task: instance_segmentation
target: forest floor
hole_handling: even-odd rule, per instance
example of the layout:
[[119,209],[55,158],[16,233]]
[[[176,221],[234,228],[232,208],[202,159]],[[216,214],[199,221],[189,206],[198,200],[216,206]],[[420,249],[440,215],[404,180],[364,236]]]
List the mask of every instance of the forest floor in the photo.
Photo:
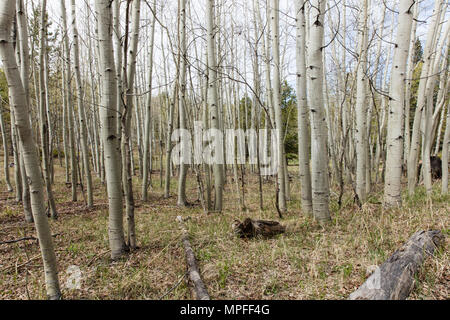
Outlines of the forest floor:
[[[247,217],[270,220],[279,220],[275,207],[273,183],[263,183],[265,210],[259,210],[257,176],[246,176],[245,212],[240,212],[236,186],[229,175],[224,194],[224,213],[205,215],[199,201],[195,176],[188,176],[188,199],[194,205],[187,208],[176,207],[176,176],[171,181],[172,198],[163,200],[158,171],[153,174],[149,201],[143,204],[140,198],[140,183],[138,178],[133,179],[136,202],[136,226],[139,249],[128,254],[116,263],[109,260],[107,195],[105,188],[95,175],[95,208],[87,210],[80,192],[78,202],[72,204],[70,187],[65,184],[64,169],[55,164],[56,169],[54,190],[59,216],[57,221],[50,220],[59,267],[59,275],[64,299],[190,299],[191,295],[184,276],[186,271],[185,256],[181,240],[182,233],[176,220],[179,215],[186,219],[192,246],[199,263],[201,274],[212,299],[346,299],[367,277],[367,270],[382,263],[417,230],[440,229],[447,237],[445,247],[428,259],[418,276],[410,299],[449,299],[450,267],[448,250],[450,196],[440,195],[440,181],[436,182],[431,200],[427,200],[423,186],[418,187],[414,197],[404,196],[404,208],[386,211],[382,207],[382,185],[375,185],[367,203],[360,210],[354,202],[352,190],[347,190],[344,196],[342,208],[338,209],[337,198],[338,189],[332,188],[331,199],[332,223],[323,228],[301,213],[299,198],[299,183],[295,177],[292,183],[288,214],[280,222],[287,227],[287,232],[271,239],[242,240],[233,235],[231,226],[235,219],[243,220]],[[37,241],[30,240],[0,245],[0,299],[45,299],[45,285],[42,265]],[[2,172],[0,176],[0,242],[35,235],[34,226],[24,223],[21,205],[16,204],[14,194],[7,192]],[[70,266],[78,266],[81,271],[81,289],[69,289],[67,283],[72,275]],[[289,170],[295,176],[298,167],[290,165]]]

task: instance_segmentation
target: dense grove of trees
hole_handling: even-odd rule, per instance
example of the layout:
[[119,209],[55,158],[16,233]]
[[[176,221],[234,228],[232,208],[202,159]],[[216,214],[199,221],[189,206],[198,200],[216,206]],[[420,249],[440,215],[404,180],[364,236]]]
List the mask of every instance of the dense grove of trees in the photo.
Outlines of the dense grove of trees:
[[[392,0],[380,2],[369,0],[291,0],[214,0],[188,1],[92,0],[88,1],[2,0],[0,4],[0,123],[4,164],[2,180],[23,206],[25,220],[35,225],[44,264],[47,293],[50,299],[61,299],[55,253],[47,216],[58,219],[53,190],[55,165],[65,167],[65,182],[71,186],[72,201],[84,200],[88,208],[95,204],[93,176],[100,178],[108,195],[109,221],[109,240],[112,260],[139,246],[135,225],[135,197],[149,202],[153,184],[151,173],[159,170],[166,198],[172,196],[171,179],[175,179],[178,207],[188,206],[191,199],[186,190],[187,182],[197,185],[204,211],[217,215],[224,210],[224,185],[234,184],[230,190],[239,194],[240,208],[245,211],[247,174],[259,177],[259,206],[268,206],[260,185],[271,178],[276,196],[276,208],[281,218],[287,212],[291,199],[301,199],[302,214],[313,216],[320,225],[330,222],[330,184],[339,186],[341,200],[345,188],[351,189],[359,206],[363,206],[376,184],[384,184],[384,208],[402,207],[402,193],[414,194],[417,184],[423,182],[430,196],[434,178],[442,178],[441,193],[447,194],[450,134],[449,82],[450,24],[447,0]],[[191,161],[198,156],[185,145],[195,145],[195,130],[198,125],[209,131],[199,143],[206,151],[214,141],[213,163]],[[222,135],[226,129],[256,130],[245,137],[244,164],[239,161],[240,146],[227,146]],[[300,179],[301,195],[291,192],[290,179]],[[268,176],[268,157],[277,165]],[[298,176],[289,171],[289,163],[298,165]],[[264,146],[264,140],[276,146],[275,150]],[[181,164],[171,161],[173,156],[184,160]],[[133,179],[139,181],[140,189],[133,188]],[[187,139],[182,132],[192,133]],[[10,176],[10,163],[15,173]]]

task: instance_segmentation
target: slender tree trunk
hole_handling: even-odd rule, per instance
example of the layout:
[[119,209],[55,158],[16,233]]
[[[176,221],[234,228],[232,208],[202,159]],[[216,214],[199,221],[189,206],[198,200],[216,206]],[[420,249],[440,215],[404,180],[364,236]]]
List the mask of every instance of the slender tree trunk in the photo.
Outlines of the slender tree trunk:
[[3,148],[4,158],[4,168],[5,180],[7,187],[8,192],[13,192],[14,190],[10,182],[9,167],[9,154],[7,138],[6,130],[4,121],[3,116],[3,109],[1,99],[0,101],[0,126],[2,137]]
[[[219,107],[217,93],[217,70],[215,28],[215,9],[216,7],[215,0],[207,0],[207,8],[206,12],[207,18],[207,39],[208,61],[209,76],[208,85],[208,105],[211,116],[211,129],[221,130],[221,124],[219,118]],[[216,153],[216,159],[213,165],[215,196],[214,210],[221,213],[223,206],[224,171],[224,163],[219,160],[224,160],[223,149],[217,146]],[[223,144],[223,140],[219,142]]]
[[411,142],[410,151],[408,159],[408,191],[410,195],[414,194],[417,178],[417,167],[420,144],[420,136],[419,132],[422,122],[422,113],[425,107],[426,99],[426,89],[430,66],[432,63],[432,59],[435,36],[438,22],[441,15],[441,6],[442,2],[440,0],[436,0],[431,21],[429,27],[428,26],[427,40],[423,55],[424,59],[424,64],[423,62],[418,92],[417,105],[414,118],[413,128],[411,136]]
[[86,177],[87,197],[87,204],[89,208],[93,206],[93,198],[92,179],[90,169],[90,165],[88,145],[87,138],[88,140],[87,125],[85,114],[84,101],[83,103],[84,96],[80,69],[79,56],[78,32],[76,18],[76,7],[75,0],[71,0],[72,10],[72,28],[74,55],[74,66],[77,89],[78,97],[77,101],[78,101],[79,128],[83,161],[84,172]]
[[[152,119],[152,83],[153,63],[154,41],[155,29],[156,21],[156,17],[153,17],[150,36],[149,60],[148,65],[148,92],[147,96],[146,109],[144,136],[144,146],[143,169],[142,196],[142,201],[147,201],[148,197],[148,193],[149,173],[151,177],[151,171],[152,169],[150,165],[151,159],[151,139],[150,139],[152,127],[151,123]],[[154,0],[153,5],[153,10],[156,11],[156,3]]]
[[356,134],[356,150],[357,158],[356,181],[356,191],[360,201],[364,203],[366,199],[366,177],[367,155],[367,101],[366,84],[368,80],[366,75],[367,63],[367,31],[367,17],[368,5],[367,0],[363,0],[361,4],[360,13],[358,24],[358,32],[359,36],[358,40],[359,44],[359,48],[358,53],[359,55],[357,71],[357,81],[356,114],[356,123],[357,127]]
[[122,148],[123,170],[122,174],[123,185],[126,203],[127,220],[128,230],[128,244],[131,249],[136,248],[135,219],[134,221],[134,201],[132,179],[132,164],[131,141],[131,123],[133,111],[133,102],[134,86],[136,70],[136,62],[139,36],[140,14],[140,1],[133,1],[132,8],[132,33],[129,50],[129,58],[127,68],[127,81],[124,81],[127,87],[125,100],[124,111],[122,118]]
[[71,177],[71,181],[72,201],[77,202],[77,184],[78,180],[77,167],[78,167],[77,160],[75,140],[75,130],[73,113],[73,109],[72,82],[72,78],[69,39],[67,24],[67,15],[65,3],[65,0],[61,0],[60,4],[61,6],[61,10],[63,29],[64,37],[63,39],[66,69],[65,67],[66,74],[65,76],[66,82],[65,91],[67,102],[67,106],[68,132],[70,155]]
[[302,209],[306,215],[312,215],[313,210],[312,205],[311,177],[310,166],[310,148],[311,138],[309,124],[308,104],[307,100],[306,57],[306,47],[305,4],[305,0],[296,1],[296,10],[297,14],[296,18],[297,28],[297,46],[296,50],[297,68],[297,97],[298,119],[299,163],[299,170],[300,176]]
[[284,139],[284,135],[281,106],[281,91],[280,73],[281,71],[279,45],[279,0],[271,0],[271,6],[270,17],[271,23],[272,45],[274,69],[273,72],[273,104],[275,116],[275,122],[277,133],[277,159],[278,195],[277,193],[279,209],[283,214],[287,210],[286,205],[286,181],[285,170]]
[[[182,135],[184,130],[186,130],[186,71],[187,61],[186,36],[186,0],[179,0],[179,19],[180,23],[178,32],[180,49],[179,47],[180,62],[179,89],[178,95],[179,93],[179,128]],[[180,137],[182,144],[181,142],[180,168],[178,186],[178,198],[177,202],[178,206],[186,206],[187,202],[186,197],[186,180],[188,165],[184,162],[190,156],[190,150],[186,150],[185,146],[183,142],[183,137]]]
[[442,194],[446,195],[448,192],[449,168],[450,162],[449,163],[450,156],[449,158],[450,144],[450,106],[448,105],[447,104],[447,109],[446,126],[445,130],[444,137],[442,152]]
[[44,180],[46,187],[47,195],[49,206],[50,214],[53,219],[57,219],[57,212],[52,190],[49,168],[49,160],[48,129],[48,121],[51,119],[47,119],[47,107],[45,77],[45,71],[44,67],[46,50],[47,50],[46,42],[47,34],[47,28],[46,9],[47,1],[43,0],[41,8],[40,43],[40,51],[39,60],[40,64],[39,79],[40,101],[39,102],[39,120],[42,148],[42,163]]
[[10,39],[11,29],[15,12],[15,0],[8,0],[0,2],[0,58],[3,65],[9,87],[11,100],[11,106],[14,108],[16,117],[15,119],[21,145],[23,149],[25,167],[29,182],[30,189],[32,210],[34,218],[36,230],[43,260],[47,293],[48,299],[60,299],[61,295],[58,278],[56,256],[54,251],[51,233],[45,211],[43,182],[39,166],[38,156],[29,120],[29,109],[25,92],[21,80],[19,71],[14,56],[14,50]]

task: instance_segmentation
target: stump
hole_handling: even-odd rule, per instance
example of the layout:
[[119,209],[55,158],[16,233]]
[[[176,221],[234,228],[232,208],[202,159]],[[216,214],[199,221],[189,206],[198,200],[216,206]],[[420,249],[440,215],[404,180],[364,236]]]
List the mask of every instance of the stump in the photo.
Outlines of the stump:
[[234,233],[238,235],[241,238],[251,238],[260,235],[264,237],[270,237],[285,232],[285,227],[278,222],[274,221],[254,220],[247,218],[242,223],[237,219],[233,224],[233,229]]
[[365,283],[349,296],[349,300],[403,300],[407,298],[413,289],[414,283],[414,276],[421,266],[428,255],[433,255],[435,249],[443,243],[444,237],[440,231],[432,230],[434,231],[419,231],[412,235],[410,239],[385,262],[367,279]]

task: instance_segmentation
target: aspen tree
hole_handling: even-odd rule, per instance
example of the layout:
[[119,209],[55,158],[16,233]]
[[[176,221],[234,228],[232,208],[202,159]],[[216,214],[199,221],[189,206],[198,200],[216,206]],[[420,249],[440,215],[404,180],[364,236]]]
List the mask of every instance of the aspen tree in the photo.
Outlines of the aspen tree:
[[280,63],[279,34],[279,0],[271,0],[271,8],[270,15],[272,39],[272,47],[274,68],[273,73],[273,104],[275,116],[275,121],[277,132],[277,165],[278,187],[278,195],[277,193],[279,209],[282,213],[286,212],[286,181],[285,170],[286,162],[284,152],[284,135],[281,106],[281,91],[280,72],[281,67]]
[[[207,17],[207,43],[208,65],[209,72],[208,85],[208,105],[211,116],[211,129],[221,130],[221,126],[219,118],[219,108],[217,92],[217,73],[216,50],[215,27],[215,0],[207,0],[207,8],[206,13]],[[224,172],[224,164],[214,161],[213,167],[214,179],[215,197],[214,210],[218,212],[222,212],[223,200]],[[216,159],[224,159],[223,151],[222,147],[215,150],[218,155],[216,155]]]
[[123,230],[123,208],[120,165],[120,147],[117,129],[117,85],[116,70],[114,62],[114,52],[112,40],[113,25],[111,8],[109,0],[96,0],[95,4],[98,20],[99,54],[102,93],[101,97],[100,108],[101,135],[104,147],[105,170],[109,207],[109,240],[112,259],[117,259],[125,253],[125,244]]
[[326,0],[313,0],[310,7],[311,15],[309,28],[310,38],[308,49],[308,61],[307,76],[309,80],[308,86],[310,102],[309,102],[311,129],[311,166],[313,215],[321,223],[325,223],[331,219],[329,208],[329,188],[328,165],[327,138],[327,131],[326,120],[323,97],[323,53],[324,31],[324,19],[326,4]]
[[404,109],[405,91],[407,68],[406,62],[408,57],[409,45],[413,20],[413,11],[415,0],[400,1],[399,8],[400,14],[398,24],[397,38],[394,51],[392,72],[391,79],[390,95],[391,99],[388,114],[387,135],[386,141],[387,147],[384,198],[384,203],[385,207],[401,206],[402,202],[401,195],[401,186],[402,170],[403,160],[402,162],[404,138],[402,122],[404,118]]
[[312,198],[311,183],[310,160],[310,148],[311,138],[309,128],[309,120],[307,96],[306,69],[306,41],[305,0],[298,0],[296,3],[296,16],[297,44],[296,51],[297,73],[297,97],[298,119],[299,161],[299,166],[301,189],[301,200],[302,208],[305,214],[310,215],[312,214]]
[[73,61],[77,88],[78,100],[77,98],[78,106],[78,114],[80,139],[84,170],[86,178],[87,196],[87,205],[89,208],[93,206],[93,200],[92,179],[90,169],[90,165],[88,145],[88,139],[87,124],[85,114],[83,85],[81,77],[80,66],[79,40],[76,17],[76,7],[75,0],[71,0],[72,25],[73,47]]
[[5,73],[9,88],[11,100],[11,105],[15,112],[15,121],[19,136],[20,143],[23,149],[24,161],[30,189],[32,211],[33,215],[44,267],[44,271],[47,295],[49,299],[55,300],[61,298],[61,294],[59,286],[56,256],[53,246],[53,242],[50,229],[45,210],[44,193],[44,184],[39,166],[39,162],[37,150],[35,146],[34,138],[29,119],[29,108],[25,91],[21,79],[19,70],[15,58],[13,46],[10,38],[16,5],[15,0],[7,0],[0,2],[0,57]]

